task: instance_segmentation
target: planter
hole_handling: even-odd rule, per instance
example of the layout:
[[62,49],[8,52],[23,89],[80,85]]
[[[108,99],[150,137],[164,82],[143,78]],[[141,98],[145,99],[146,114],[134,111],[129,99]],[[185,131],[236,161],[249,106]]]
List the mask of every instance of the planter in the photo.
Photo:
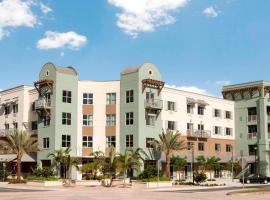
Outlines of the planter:
[[173,182],[171,181],[160,181],[158,182],[148,182],[146,183],[147,187],[147,188],[151,188],[164,187],[172,187],[173,186]]
[[101,186],[101,181],[97,180],[79,180],[81,181],[76,181],[76,185],[81,186]]
[[48,185],[48,187],[53,186],[62,186],[63,184],[62,180],[60,181],[29,181],[28,180],[27,185],[36,186],[43,186],[47,187]]

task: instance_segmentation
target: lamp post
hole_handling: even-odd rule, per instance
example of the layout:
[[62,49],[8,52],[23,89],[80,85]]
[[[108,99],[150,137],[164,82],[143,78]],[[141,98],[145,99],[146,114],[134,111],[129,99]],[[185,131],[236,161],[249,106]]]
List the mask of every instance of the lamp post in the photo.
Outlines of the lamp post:
[[194,144],[193,143],[188,147],[191,148],[192,154],[191,166],[192,176],[192,181],[194,185]]
[[257,173],[257,168],[256,170],[257,166],[256,168],[257,156],[257,146],[254,147],[255,154],[255,158],[254,167],[254,171],[256,175]]
[[231,146],[232,154],[232,167],[231,165],[232,169],[231,168],[232,172],[232,183],[234,181],[234,177],[233,173],[234,167],[234,157],[233,150],[233,146]]

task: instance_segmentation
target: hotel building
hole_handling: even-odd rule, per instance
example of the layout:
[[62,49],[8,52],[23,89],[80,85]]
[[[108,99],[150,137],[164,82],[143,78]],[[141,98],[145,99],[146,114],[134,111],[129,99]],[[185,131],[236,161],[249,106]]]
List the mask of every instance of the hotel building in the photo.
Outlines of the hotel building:
[[[9,135],[11,127],[21,130],[31,131],[37,134],[40,149],[35,160],[39,166],[51,166],[51,160],[47,157],[49,153],[61,148],[72,147],[71,156],[78,157],[85,163],[91,160],[90,154],[96,151],[101,151],[108,155],[109,146],[114,145],[117,151],[122,153],[126,148],[141,148],[147,151],[151,146],[149,141],[157,139],[163,128],[181,132],[182,138],[189,146],[193,146],[195,161],[198,154],[206,157],[215,156],[221,158],[221,163],[225,163],[232,159],[233,153],[236,149],[235,144],[235,101],[179,90],[167,87],[157,67],[149,62],[137,67],[128,67],[122,71],[120,80],[114,81],[80,81],[76,70],[71,67],[60,67],[48,62],[41,69],[38,80],[34,83],[34,87],[22,86],[6,90],[0,92],[1,105],[0,122],[1,136]],[[191,173],[192,151],[187,149],[176,154],[186,157],[189,163],[186,169],[186,175]],[[230,175],[226,170],[216,169],[215,175],[226,177]],[[81,179],[82,175],[74,170],[71,176],[75,179]]]

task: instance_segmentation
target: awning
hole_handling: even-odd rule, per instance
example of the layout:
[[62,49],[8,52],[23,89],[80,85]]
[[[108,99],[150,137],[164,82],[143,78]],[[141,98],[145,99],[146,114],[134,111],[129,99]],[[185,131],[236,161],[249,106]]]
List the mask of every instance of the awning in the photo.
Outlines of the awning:
[[[4,155],[0,155],[0,162],[7,162],[16,161],[16,156],[17,158],[16,154],[2,154]],[[22,162],[36,162],[32,157],[27,154],[24,154],[22,158]]]
[[206,101],[202,100],[197,100],[198,105],[204,106],[208,106],[209,105]]
[[196,100],[192,98],[187,97],[186,99],[187,103],[187,104],[194,105],[196,102]]

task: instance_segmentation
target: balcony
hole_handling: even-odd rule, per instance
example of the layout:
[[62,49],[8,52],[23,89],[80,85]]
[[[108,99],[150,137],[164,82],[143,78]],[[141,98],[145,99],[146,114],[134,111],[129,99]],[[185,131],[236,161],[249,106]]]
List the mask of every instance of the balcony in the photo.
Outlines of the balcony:
[[211,134],[211,131],[205,130],[196,130],[191,129],[187,130],[187,136],[189,137],[204,138],[210,138]]
[[158,110],[162,110],[163,108],[163,101],[161,100],[155,100],[149,99],[151,100],[145,100],[145,109]]
[[46,100],[45,98],[41,98],[35,101],[35,110],[46,109],[50,109],[51,107],[51,102]]
[[248,133],[247,138],[247,139],[252,140],[253,139],[257,139],[258,137],[258,133],[256,132],[252,132],[254,133]]
[[257,122],[257,115],[248,115],[248,122],[255,123]]
[[14,129],[0,129],[0,137],[5,137],[11,134],[16,130]]

